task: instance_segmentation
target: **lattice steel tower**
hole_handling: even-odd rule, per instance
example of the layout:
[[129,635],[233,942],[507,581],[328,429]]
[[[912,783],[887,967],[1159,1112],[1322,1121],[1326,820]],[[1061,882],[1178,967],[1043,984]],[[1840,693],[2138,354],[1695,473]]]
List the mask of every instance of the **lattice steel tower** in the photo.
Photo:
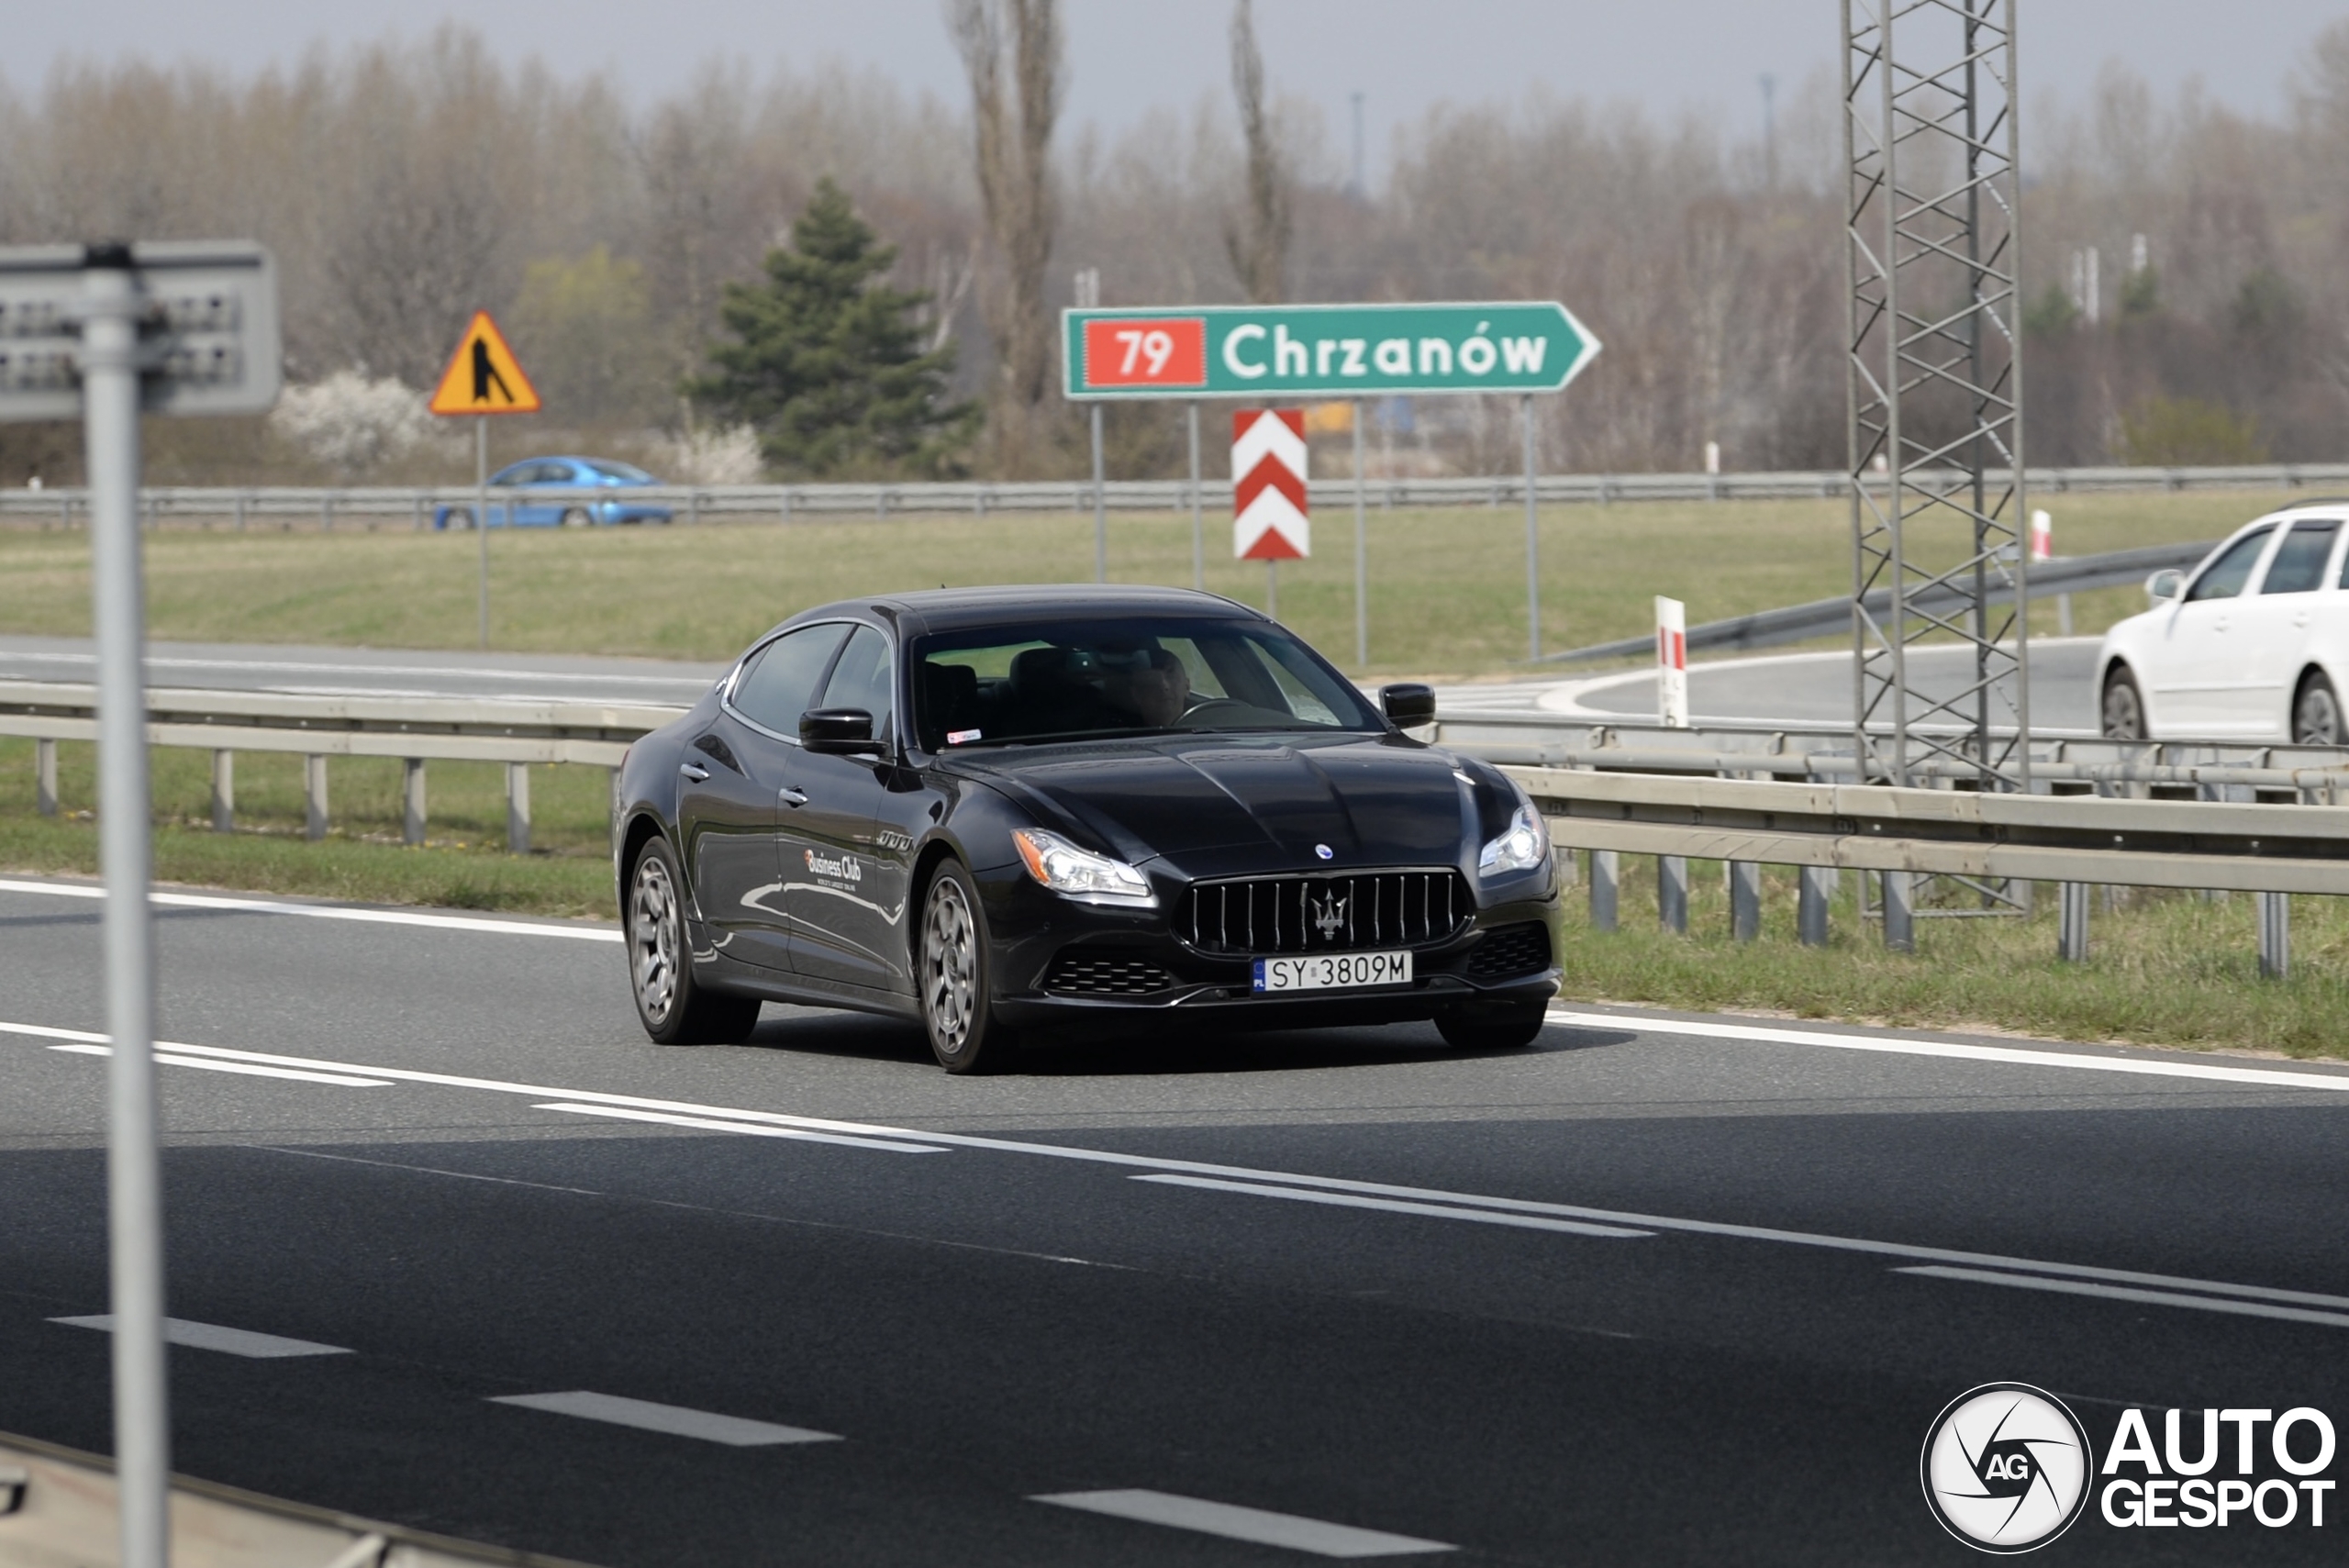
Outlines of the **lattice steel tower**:
[[1848,300],[1847,373],[1854,567],[1854,733],[1863,780],[1910,784],[1935,758],[1957,764],[1983,789],[2028,787],[2029,730],[2020,325],[2018,147],[2013,0],[1843,0]]

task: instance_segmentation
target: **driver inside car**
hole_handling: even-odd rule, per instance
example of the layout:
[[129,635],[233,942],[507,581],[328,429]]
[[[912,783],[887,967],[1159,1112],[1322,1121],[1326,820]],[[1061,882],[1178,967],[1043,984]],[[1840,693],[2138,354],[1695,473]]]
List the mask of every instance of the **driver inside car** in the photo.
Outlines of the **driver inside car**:
[[1174,726],[1190,706],[1191,688],[1187,669],[1176,654],[1160,647],[1135,653],[1130,661],[1109,667],[1104,684],[1104,695],[1110,704],[1136,716],[1141,724],[1157,728]]

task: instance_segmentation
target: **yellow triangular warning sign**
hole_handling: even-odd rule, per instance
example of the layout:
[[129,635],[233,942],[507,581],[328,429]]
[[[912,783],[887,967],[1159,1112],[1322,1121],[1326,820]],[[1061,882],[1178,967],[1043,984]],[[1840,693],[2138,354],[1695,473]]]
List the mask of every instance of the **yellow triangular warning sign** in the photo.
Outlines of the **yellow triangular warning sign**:
[[460,342],[429,405],[430,412],[439,415],[524,414],[539,412],[541,402],[496,326],[486,311],[477,311]]

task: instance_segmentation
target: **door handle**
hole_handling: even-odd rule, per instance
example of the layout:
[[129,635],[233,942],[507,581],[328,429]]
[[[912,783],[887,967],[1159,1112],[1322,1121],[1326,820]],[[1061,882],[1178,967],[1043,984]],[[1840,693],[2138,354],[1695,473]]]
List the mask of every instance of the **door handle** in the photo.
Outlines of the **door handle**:
[[697,762],[687,761],[680,763],[679,771],[682,776],[692,782],[705,782],[709,776],[707,770]]
[[784,786],[779,793],[779,801],[785,806],[795,807],[803,806],[808,802],[809,796],[806,792],[791,786]]

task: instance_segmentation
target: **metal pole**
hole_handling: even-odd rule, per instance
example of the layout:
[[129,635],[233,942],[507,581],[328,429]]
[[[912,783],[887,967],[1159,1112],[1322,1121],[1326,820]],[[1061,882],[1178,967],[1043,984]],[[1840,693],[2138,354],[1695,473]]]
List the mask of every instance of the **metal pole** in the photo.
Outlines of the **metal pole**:
[[1529,601],[1529,660],[1540,660],[1542,645],[1539,590],[1538,507],[1535,484],[1536,457],[1531,395],[1520,395],[1525,473],[1526,562]]
[[1356,666],[1363,669],[1368,665],[1366,582],[1366,527],[1364,492],[1364,466],[1362,400],[1358,398],[1351,400],[1353,480]]
[[1194,578],[1194,590],[1204,591],[1204,567],[1200,453],[1199,410],[1197,401],[1192,401],[1187,407],[1188,444]]
[[103,873],[107,1028],[113,1047],[109,1075],[108,1214],[115,1435],[122,1568],[164,1568],[169,1557],[169,1429],[157,1092],[152,1057],[154,964],[150,907],[150,803],[143,687],[143,595],[138,510],[139,463],[137,322],[140,303],[128,247],[93,247],[83,278],[87,310],[81,355],[87,459],[98,680],[99,816]]
[[1665,855],[1657,857],[1658,888],[1657,898],[1660,926],[1671,934],[1685,935],[1687,929],[1688,873],[1687,857]]
[[1591,924],[1596,930],[1611,932],[1618,929],[1620,888],[1619,851],[1595,849],[1590,851],[1590,879],[1588,894]]
[[1107,569],[1106,507],[1104,491],[1103,418],[1101,405],[1096,401],[1090,407],[1090,421],[1095,531],[1096,579],[1097,584],[1107,584]]
[[480,648],[485,651],[489,646],[489,562],[487,539],[488,517],[486,498],[487,465],[486,436],[487,415],[476,416],[476,505],[474,521],[479,542],[478,595],[478,633]]

